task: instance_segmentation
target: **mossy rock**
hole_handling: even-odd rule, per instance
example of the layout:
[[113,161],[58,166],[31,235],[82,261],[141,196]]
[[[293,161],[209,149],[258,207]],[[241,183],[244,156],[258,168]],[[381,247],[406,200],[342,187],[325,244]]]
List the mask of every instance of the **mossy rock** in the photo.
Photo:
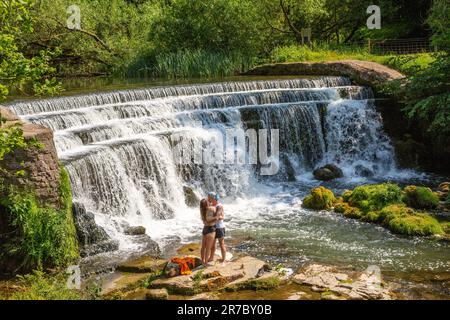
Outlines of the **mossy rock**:
[[336,200],[336,199],[332,191],[321,186],[316,188],[311,191],[311,194],[304,198],[302,206],[309,209],[318,210],[330,210],[333,206]]
[[345,217],[355,219],[360,219],[362,216],[362,212],[358,208],[350,206],[348,203],[344,202],[340,203],[337,203],[334,208],[334,210],[335,212],[343,214]]
[[437,194],[433,192],[430,188],[424,187],[412,186],[408,186],[404,188],[405,195],[403,201],[409,206],[416,209],[432,209],[436,208],[439,204],[439,198]]
[[415,236],[419,236],[440,235],[444,234],[444,230],[438,221],[433,217],[428,214],[415,212],[413,209],[400,205],[391,205],[381,210],[380,214],[383,218],[383,224],[393,232],[406,235]]
[[348,200],[350,206],[359,208],[361,211],[365,212],[376,211],[380,210],[386,206],[393,204],[398,204],[402,203],[403,194],[402,191],[398,185],[389,183],[381,184],[368,185],[360,186],[356,188],[351,193],[347,193],[342,197]]

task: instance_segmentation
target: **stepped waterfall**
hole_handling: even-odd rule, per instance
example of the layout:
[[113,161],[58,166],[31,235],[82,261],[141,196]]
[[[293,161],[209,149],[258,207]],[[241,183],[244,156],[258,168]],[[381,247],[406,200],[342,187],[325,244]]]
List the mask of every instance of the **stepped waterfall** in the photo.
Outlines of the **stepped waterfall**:
[[[188,208],[185,201],[185,189],[189,188],[200,197],[211,191],[216,191],[227,201],[241,204],[252,198],[258,198],[264,190],[286,192],[288,183],[295,185],[295,190],[313,185],[312,171],[322,165],[333,163],[342,168],[347,179],[369,176],[375,177],[387,175],[395,170],[394,152],[388,137],[383,133],[380,115],[376,110],[372,89],[353,85],[347,77],[323,77],[311,79],[266,80],[177,86],[117,91],[12,103],[9,107],[23,119],[52,129],[60,161],[66,166],[71,180],[74,201],[83,204],[88,211],[93,213],[97,224],[105,229],[110,237],[119,241],[122,249],[132,245],[132,240],[124,235],[122,223],[146,225],[149,236],[161,241],[171,236],[182,238],[201,228],[196,208]],[[272,137],[270,130],[278,129],[279,155],[274,158],[274,150],[268,150],[269,159],[277,166],[276,174],[267,176],[260,175],[261,165],[249,163],[179,163],[176,158],[176,150],[179,142],[189,149],[199,146],[204,151],[214,147],[215,153],[233,153],[236,145],[224,145],[220,134],[230,129],[245,130],[268,130],[267,141]],[[246,217],[232,212],[235,205],[230,205],[230,227],[246,225],[250,216],[253,222],[258,220],[253,209],[244,206],[237,209],[252,212]],[[249,146],[239,152],[249,155]]]

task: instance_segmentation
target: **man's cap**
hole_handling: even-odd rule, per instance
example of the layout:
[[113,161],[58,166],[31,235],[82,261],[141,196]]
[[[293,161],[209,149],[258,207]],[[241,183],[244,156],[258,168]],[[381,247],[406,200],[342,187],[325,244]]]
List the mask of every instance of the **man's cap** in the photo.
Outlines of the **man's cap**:
[[216,200],[217,201],[219,201],[220,197],[219,194],[218,194],[214,192],[210,192],[208,193],[208,197],[209,197]]

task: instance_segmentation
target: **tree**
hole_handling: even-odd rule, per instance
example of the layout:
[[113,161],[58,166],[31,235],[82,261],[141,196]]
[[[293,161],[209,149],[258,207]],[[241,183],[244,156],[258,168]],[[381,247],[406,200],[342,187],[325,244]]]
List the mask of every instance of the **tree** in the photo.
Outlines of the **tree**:
[[39,50],[35,55],[29,56],[24,53],[24,45],[21,41],[25,35],[33,32],[33,19],[31,18],[30,11],[35,3],[31,0],[0,0],[0,101],[5,99],[9,93],[11,88],[13,88],[25,94],[31,92],[38,95],[45,94],[54,94],[59,92],[62,88],[53,76],[55,70],[50,64],[50,60],[57,55],[57,51]]

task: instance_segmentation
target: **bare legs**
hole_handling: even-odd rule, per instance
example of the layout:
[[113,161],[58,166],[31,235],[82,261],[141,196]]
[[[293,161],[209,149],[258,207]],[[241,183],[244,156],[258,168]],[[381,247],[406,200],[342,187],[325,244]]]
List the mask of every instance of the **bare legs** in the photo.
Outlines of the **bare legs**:
[[[219,238],[221,239],[217,239],[219,243],[219,245],[221,249],[222,262],[225,262],[226,260],[226,250],[225,239],[223,238]],[[216,243],[215,239],[214,239],[212,247],[211,246],[210,258],[208,261],[210,262],[214,260],[215,253],[216,249]]]
[[204,252],[202,249],[202,260],[204,264],[205,264],[210,261],[212,261],[214,257],[214,253],[212,253],[212,246],[214,245],[215,239],[215,231],[204,236],[204,244],[205,242]]
[[201,254],[201,259],[204,264],[207,262],[206,257],[205,258],[206,253],[207,239],[205,235],[202,236]]

